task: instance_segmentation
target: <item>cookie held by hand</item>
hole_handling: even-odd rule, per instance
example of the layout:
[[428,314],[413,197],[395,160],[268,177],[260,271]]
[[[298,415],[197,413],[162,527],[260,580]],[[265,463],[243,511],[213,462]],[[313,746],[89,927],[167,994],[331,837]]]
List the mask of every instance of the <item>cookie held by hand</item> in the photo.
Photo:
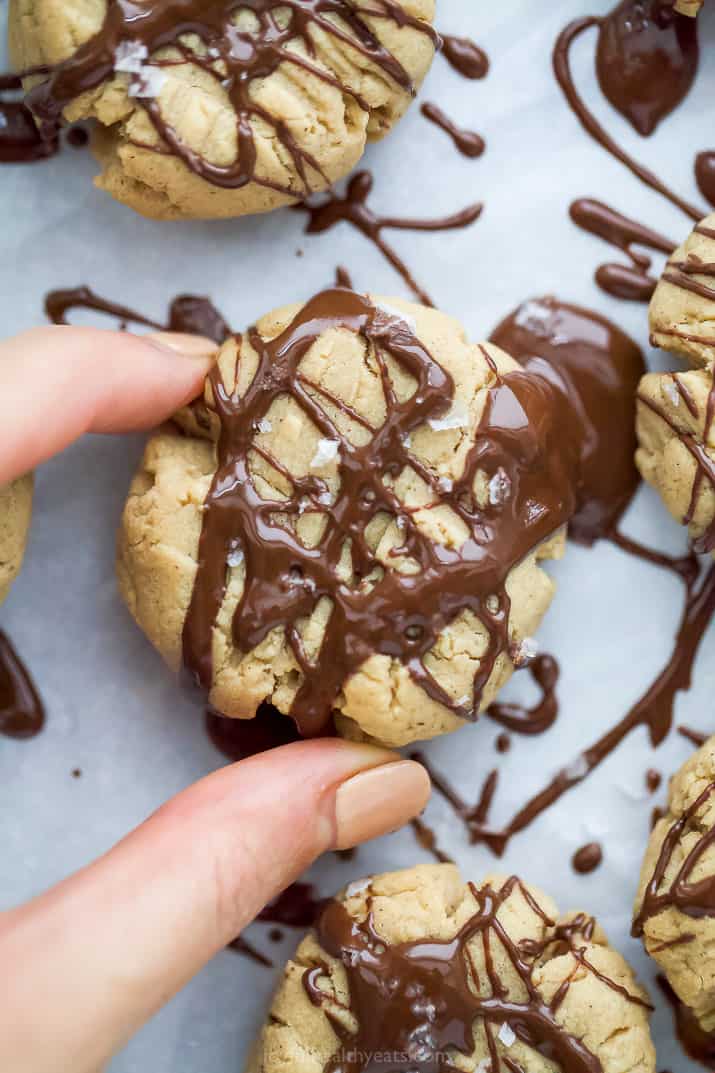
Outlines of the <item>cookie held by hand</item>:
[[304,735],[320,733],[335,719],[339,732],[399,746],[454,730],[486,707],[532,646],[523,644],[535,631],[552,597],[553,585],[539,561],[562,553],[565,526],[574,509],[579,446],[568,434],[572,408],[548,375],[524,370],[496,346],[469,344],[459,323],[434,310],[337,289],[262,318],[254,328],[226,342],[207,381],[204,399],[177,417],[181,430],[163,432],[151,439],[127,500],[119,542],[118,572],[121,591],[137,622],[173,668],[186,667],[207,693],[215,710],[232,717],[251,718],[264,700],[293,717]]

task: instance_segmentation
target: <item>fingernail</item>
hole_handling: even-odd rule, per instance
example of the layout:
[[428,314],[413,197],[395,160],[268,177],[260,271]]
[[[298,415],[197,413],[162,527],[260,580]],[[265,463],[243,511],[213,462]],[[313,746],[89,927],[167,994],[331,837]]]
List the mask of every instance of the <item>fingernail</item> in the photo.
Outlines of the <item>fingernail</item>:
[[163,332],[149,333],[145,338],[163,348],[185,356],[205,360],[215,355],[219,348],[217,343],[205,337],[183,333]]
[[346,849],[401,827],[423,809],[429,798],[431,787],[429,777],[422,766],[412,761],[396,761],[358,773],[341,785],[336,793],[335,810],[336,827],[335,849]]

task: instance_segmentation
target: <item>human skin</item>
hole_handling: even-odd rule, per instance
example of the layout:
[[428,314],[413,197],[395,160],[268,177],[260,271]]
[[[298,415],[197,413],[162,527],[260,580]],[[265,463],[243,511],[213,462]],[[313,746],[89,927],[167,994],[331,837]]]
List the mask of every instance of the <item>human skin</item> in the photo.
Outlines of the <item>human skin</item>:
[[[0,963],[13,969],[5,974],[0,1019],[0,1069],[26,1073],[97,1073],[116,1050],[246,925],[262,907],[325,850],[346,848],[400,826],[425,806],[430,782],[421,766],[378,748],[325,739],[291,745],[218,770],[172,799],[101,858],[29,902],[0,912]],[[213,358],[214,344],[193,337],[163,335],[144,338],[83,328],[38,328],[0,344],[0,486],[30,471],[86,432],[116,433],[153,427],[198,394]],[[32,408],[25,405],[31,388]]]

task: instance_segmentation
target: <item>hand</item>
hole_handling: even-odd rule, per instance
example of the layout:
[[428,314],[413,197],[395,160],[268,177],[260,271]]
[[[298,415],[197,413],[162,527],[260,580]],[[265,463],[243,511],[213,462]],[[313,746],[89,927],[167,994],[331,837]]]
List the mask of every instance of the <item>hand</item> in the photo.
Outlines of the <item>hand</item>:
[[[327,739],[293,744],[221,769],[177,796],[100,859],[25,905],[0,913],[0,962],[3,980],[0,1007],[0,1069],[17,1073],[95,1073],[130,1036],[251,921],[264,904],[296,878],[321,852],[346,848],[400,826],[425,806],[430,783],[422,767],[381,749]],[[162,334],[145,338],[81,328],[54,327],[34,330],[0,345],[0,484],[23,474],[86,432],[122,432],[156,425],[200,392],[216,346],[196,337]]]

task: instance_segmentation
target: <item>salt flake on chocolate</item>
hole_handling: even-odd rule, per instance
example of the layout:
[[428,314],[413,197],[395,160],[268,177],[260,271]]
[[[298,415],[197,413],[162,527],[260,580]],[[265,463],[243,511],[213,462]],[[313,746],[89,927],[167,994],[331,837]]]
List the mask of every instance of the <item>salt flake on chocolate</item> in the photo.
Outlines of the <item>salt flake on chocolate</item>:
[[335,460],[338,455],[340,445],[340,441],[329,439],[321,439],[318,443],[317,449],[310,463],[311,468],[321,468],[326,464]]
[[148,50],[146,46],[138,41],[125,40],[120,42],[114,53],[114,70],[119,73],[140,74],[148,57]]
[[136,98],[154,98],[158,97],[168,77],[160,68],[146,64],[135,77],[128,90],[129,97]]
[[508,1023],[504,1022],[501,1026],[498,1033],[499,1040],[508,1048],[512,1046],[516,1040],[516,1034]]
[[489,503],[493,506],[501,505],[508,499],[511,489],[511,482],[505,470],[500,467],[492,477],[489,482],[488,489]]

